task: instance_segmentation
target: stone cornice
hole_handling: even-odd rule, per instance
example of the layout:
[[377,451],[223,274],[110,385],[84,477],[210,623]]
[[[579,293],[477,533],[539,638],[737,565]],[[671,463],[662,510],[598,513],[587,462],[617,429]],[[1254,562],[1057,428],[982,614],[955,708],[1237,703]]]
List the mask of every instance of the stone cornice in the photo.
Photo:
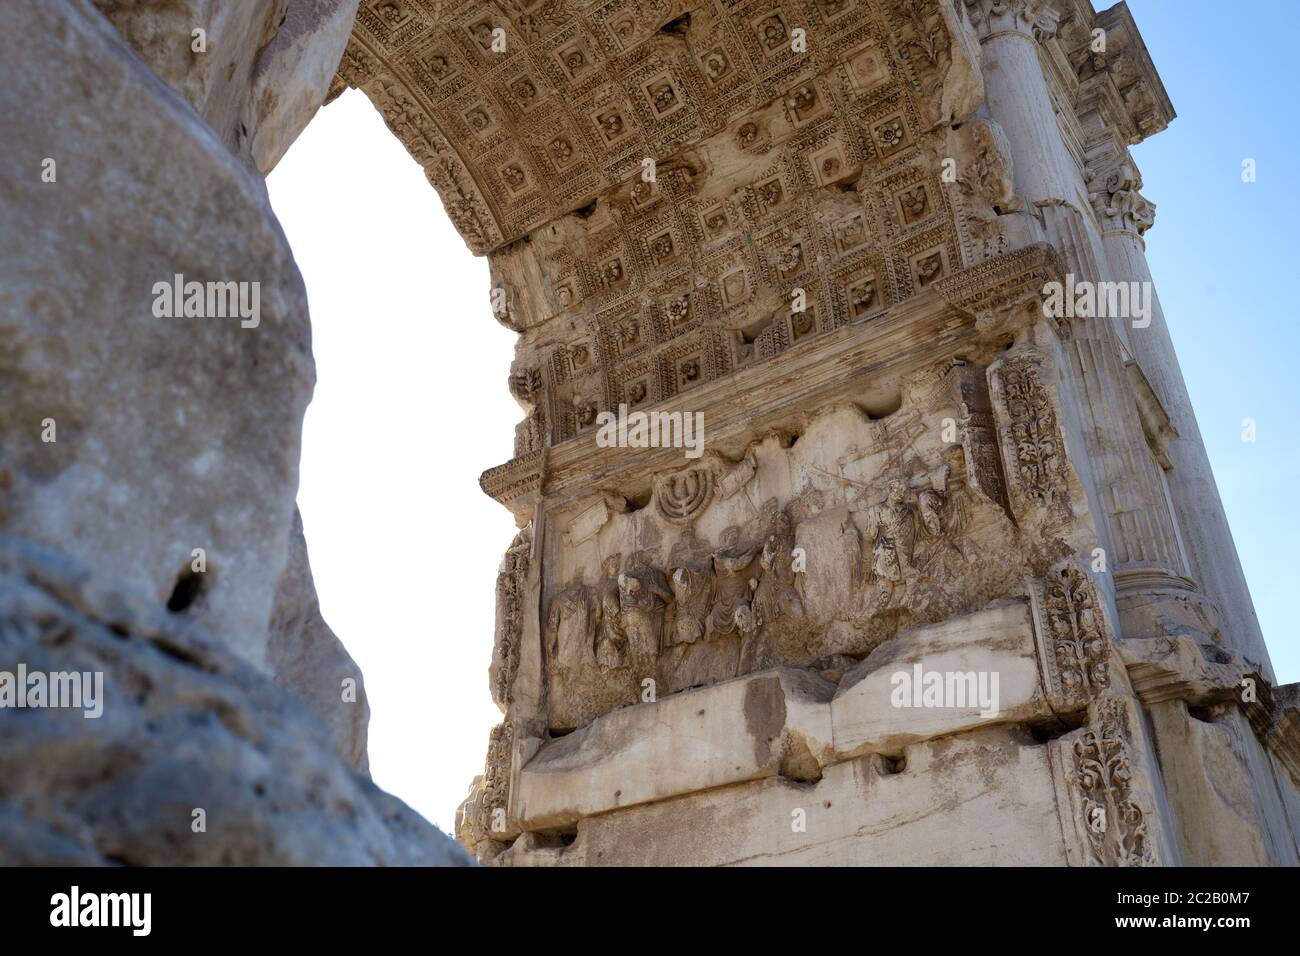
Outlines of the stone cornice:
[[[1126,144],[1132,145],[1166,128],[1176,114],[1126,3],[1121,2],[1097,15],[1091,26],[1074,19],[1064,27],[1061,43],[1076,71],[1078,83],[1076,108],[1080,114],[1098,110],[1105,124],[1115,128]],[[1093,29],[1105,30],[1105,48],[1101,52],[1091,49]]]
[[[896,305],[884,313],[831,332],[644,411],[704,413],[709,450],[737,459],[755,434],[797,430],[807,409],[897,386],[903,376],[963,347],[978,351],[995,348],[993,338],[1011,335],[1017,324],[1029,324],[1042,314],[1037,308],[1026,308],[1040,301],[1045,282],[1060,279],[1061,267],[1056,253],[1048,244],[1039,244],[1002,255],[937,281],[932,289]],[[484,491],[524,520],[541,496],[558,499],[605,489],[623,490],[652,473],[682,464],[681,448],[629,449],[598,446],[591,432],[517,458],[484,472],[479,482]],[[737,396],[763,396],[761,413],[737,401]]]

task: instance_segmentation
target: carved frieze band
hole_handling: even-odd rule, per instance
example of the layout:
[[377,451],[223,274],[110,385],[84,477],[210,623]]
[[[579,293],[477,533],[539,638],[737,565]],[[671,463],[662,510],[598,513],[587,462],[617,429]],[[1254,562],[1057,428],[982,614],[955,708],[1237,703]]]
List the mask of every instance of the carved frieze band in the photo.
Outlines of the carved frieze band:
[[532,544],[532,528],[531,524],[518,533],[503,558],[497,577],[496,639],[494,645],[494,653],[489,675],[493,699],[504,712],[513,701],[513,686],[519,667],[525,603],[525,586],[530,568]]

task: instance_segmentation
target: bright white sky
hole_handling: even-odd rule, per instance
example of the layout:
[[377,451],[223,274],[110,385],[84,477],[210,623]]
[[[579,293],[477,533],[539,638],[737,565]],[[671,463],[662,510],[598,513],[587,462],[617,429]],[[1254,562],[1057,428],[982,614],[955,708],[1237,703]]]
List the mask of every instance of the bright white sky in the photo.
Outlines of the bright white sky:
[[514,426],[523,416],[506,387],[515,336],[492,318],[487,261],[473,256],[452,226],[433,188],[363,94],[352,89],[317,115],[267,180],[273,205],[289,240],[309,293],[317,385],[304,425],[299,501],[323,615],[363,670],[371,706],[370,756],[373,779],[447,832],[474,775],[481,773],[490,729],[501,717],[488,692],[487,673],[493,642],[496,570],[516,530],[510,513],[479,490],[478,475],[512,456]]

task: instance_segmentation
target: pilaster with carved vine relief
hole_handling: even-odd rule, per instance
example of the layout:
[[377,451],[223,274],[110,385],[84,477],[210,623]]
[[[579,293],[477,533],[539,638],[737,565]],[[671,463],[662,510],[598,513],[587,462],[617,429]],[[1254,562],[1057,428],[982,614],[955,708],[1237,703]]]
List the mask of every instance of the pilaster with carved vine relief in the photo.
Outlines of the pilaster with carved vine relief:
[[[1086,706],[1089,700],[1110,690],[1113,684],[1123,688],[1122,664],[1113,659],[1113,628],[1105,598],[1087,572],[1071,559],[1057,565],[1046,575],[1029,583],[1045,686],[1053,709],[1061,713],[1068,713]],[[1120,676],[1113,681],[1112,676],[1117,670]]]
[[1071,866],[1131,866],[1178,865],[1180,852],[1168,833],[1169,821],[1153,756],[1141,726],[1142,716],[1134,699],[1110,694],[1095,699],[1089,705],[1087,723],[1080,729],[1053,742],[1053,763],[1058,781],[1058,796],[1062,798],[1062,825]]
[[1064,834],[1071,866],[1140,866],[1178,863],[1178,851],[1157,758],[1144,728],[1141,710],[1118,652],[1109,598],[1089,573],[1072,558],[1055,565],[1045,576],[1029,583],[1043,682],[1052,708],[1064,721],[1084,710],[1083,726],[1049,743]]
[[1073,523],[1076,515],[1075,500],[1080,497],[1073,486],[1077,485],[1061,425],[1059,405],[1050,361],[1045,353],[1036,349],[1024,349],[1007,354],[990,365],[988,372],[989,387],[1012,511],[1021,526],[1059,527]]

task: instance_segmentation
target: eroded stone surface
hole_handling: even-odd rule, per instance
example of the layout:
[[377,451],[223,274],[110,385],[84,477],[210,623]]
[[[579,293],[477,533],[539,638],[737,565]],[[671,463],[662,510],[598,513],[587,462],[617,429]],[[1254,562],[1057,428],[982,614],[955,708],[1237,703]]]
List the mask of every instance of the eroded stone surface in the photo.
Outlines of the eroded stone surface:
[[8,865],[60,863],[162,865],[448,865],[468,862],[453,841],[346,764],[335,751],[329,732],[287,693],[198,628],[153,607],[151,600],[62,557],[6,538],[0,544],[0,671],[102,674],[101,717],[91,718],[71,709],[0,709],[0,862]]
[[[260,178],[237,160],[198,115],[134,56],[107,21],[85,0],[7,5],[0,40],[0,112],[5,118],[0,178],[7,241],[0,285],[0,376],[6,391],[0,410],[0,523],[7,533],[75,553],[165,606],[182,585],[175,603],[250,661],[264,667],[266,634],[276,583],[285,562],[296,491],[301,422],[314,380],[305,289]],[[188,281],[242,282],[259,284],[259,320],[156,316],[156,282],[171,284],[178,273]],[[197,549],[203,549],[206,571],[189,582]],[[45,159],[55,162],[53,182],[41,179]]]
[[309,562],[300,514],[295,510],[288,561],[279,582],[269,630],[268,664],[276,682],[294,694],[309,710],[328,727],[338,753],[350,764],[363,772],[369,767],[366,746],[370,709],[360,668],[322,617]]
[[[584,817],[618,808],[778,774],[804,780],[817,779],[831,749],[830,697],[834,687],[822,678],[795,671],[780,671],[731,681],[711,687],[671,696],[654,704],[620,709],[565,737],[545,743],[521,771],[517,812],[521,823],[532,829],[569,825]],[[642,772],[648,765],[657,768],[652,775]]]
[[[1041,684],[1033,631],[1028,608],[1022,604],[1011,604],[908,632],[879,647],[843,676],[831,707],[836,753],[850,757],[866,751],[892,752],[909,743],[1002,722],[1038,722],[1053,716]],[[926,678],[936,673],[944,688],[934,698],[950,706],[926,706]]]
[[357,0],[260,0],[254,3],[235,3],[207,0],[93,0],[142,60],[196,109],[233,153],[267,174],[322,104],[355,19]]
[[1067,862],[1046,749],[1003,729],[994,728],[948,740],[907,747],[901,764],[888,764],[876,755],[838,763],[815,785],[802,785],[777,777],[588,818],[577,824],[576,836],[566,848],[543,837],[522,838],[498,860],[505,865],[672,866],[741,865],[1063,865]]

